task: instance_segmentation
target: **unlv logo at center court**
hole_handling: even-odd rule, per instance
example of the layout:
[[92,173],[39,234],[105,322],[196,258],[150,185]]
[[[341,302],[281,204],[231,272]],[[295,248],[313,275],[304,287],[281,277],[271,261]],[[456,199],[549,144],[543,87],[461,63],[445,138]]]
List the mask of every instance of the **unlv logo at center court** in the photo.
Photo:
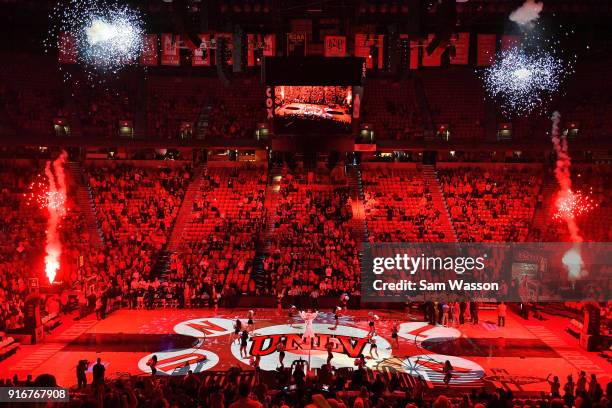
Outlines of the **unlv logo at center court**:
[[[327,347],[331,342],[333,357],[332,364],[337,368],[354,367],[354,360],[361,354],[369,356],[371,347],[367,330],[347,325],[339,325],[335,329],[329,324],[317,323],[313,324],[316,335],[314,344],[306,344],[302,341],[303,323],[291,325],[287,324],[272,325],[256,329],[248,342],[247,349],[249,356],[260,356],[260,369],[268,371],[276,370],[279,365],[279,354],[276,348],[281,341],[285,343],[284,367],[288,367],[296,360],[306,360],[312,369],[320,368],[327,360]],[[233,332],[234,320],[222,318],[201,318],[184,321],[173,327],[177,334],[193,337],[196,341],[193,348],[152,353],[140,359],[137,367],[144,372],[149,373],[150,369],[147,363],[154,353],[158,359],[157,369],[159,375],[183,375],[190,370],[196,373],[212,369],[219,363],[219,355],[225,355],[229,350],[233,357],[246,365],[250,363],[249,358],[241,358],[240,345],[237,341],[230,342],[230,336]],[[448,341],[461,335],[457,329],[430,326],[423,322],[401,323],[399,333],[400,337],[419,346],[424,341]],[[425,365],[427,351],[420,348],[421,355],[414,362],[408,358],[396,368],[412,375],[419,375],[430,381],[437,382],[436,370]],[[377,346],[378,359],[367,358],[367,367],[376,370],[385,365],[380,362],[395,360],[392,351],[390,343],[382,336],[374,336]],[[466,367],[468,372],[461,375],[471,380],[483,378],[485,372],[478,364],[460,357],[436,355],[437,359],[448,359],[458,367]],[[224,356],[224,362],[228,362]]]

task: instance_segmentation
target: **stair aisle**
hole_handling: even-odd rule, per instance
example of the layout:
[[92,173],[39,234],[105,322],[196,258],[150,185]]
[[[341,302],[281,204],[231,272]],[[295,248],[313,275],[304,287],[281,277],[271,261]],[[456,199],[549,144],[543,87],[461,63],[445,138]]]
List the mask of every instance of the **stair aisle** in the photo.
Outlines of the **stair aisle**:
[[265,219],[266,225],[259,240],[257,250],[254,259],[254,264],[251,278],[255,283],[257,290],[264,290],[267,286],[267,277],[263,267],[263,261],[270,248],[270,238],[274,235],[275,224],[277,220],[276,211],[276,207],[278,203],[278,197],[280,188],[281,174],[282,169],[279,167],[274,167],[269,170],[268,181],[268,185],[266,189],[264,208],[266,213]]
[[103,243],[102,235],[98,225],[95,213],[95,207],[90,187],[89,186],[80,163],[76,162],[67,162],[66,167],[74,183],[74,187],[76,188],[75,195],[79,210],[85,217],[90,238],[90,243],[95,246],[100,247]]
[[423,165],[423,180],[428,187],[433,199],[434,204],[441,214],[442,231],[445,235],[444,242],[458,242],[458,238],[454,228],[448,206],[438,179],[435,167],[431,165]]

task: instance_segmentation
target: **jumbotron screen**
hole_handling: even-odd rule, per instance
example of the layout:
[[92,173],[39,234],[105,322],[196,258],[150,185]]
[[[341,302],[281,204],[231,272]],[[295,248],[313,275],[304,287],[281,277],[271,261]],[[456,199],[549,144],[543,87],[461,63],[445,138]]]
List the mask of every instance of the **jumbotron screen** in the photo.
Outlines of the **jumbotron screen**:
[[353,94],[351,86],[276,86],[274,90],[275,103],[274,108],[274,125],[276,133],[299,133],[315,129],[324,129],[330,132],[342,133],[349,132],[351,128]]

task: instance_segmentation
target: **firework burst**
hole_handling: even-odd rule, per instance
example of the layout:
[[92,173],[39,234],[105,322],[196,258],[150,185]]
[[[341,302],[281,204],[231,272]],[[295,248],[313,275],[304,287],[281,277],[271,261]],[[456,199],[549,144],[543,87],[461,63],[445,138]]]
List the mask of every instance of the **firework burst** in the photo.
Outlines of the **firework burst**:
[[52,26],[45,44],[47,48],[54,48],[58,43],[59,33],[65,33],[74,38],[78,61],[90,75],[97,73],[116,73],[127,65],[136,64],[143,47],[144,23],[139,12],[124,5],[120,5],[114,0],[71,0],[66,2],[58,2],[50,16]]
[[584,194],[579,191],[573,192],[571,189],[566,192],[561,192],[559,193],[555,202],[556,211],[553,215],[553,219],[563,221],[561,220],[572,219],[586,214],[597,207],[593,200],[590,196]]
[[33,182],[29,185],[27,193],[24,193],[26,203],[30,206],[35,206],[42,210],[46,210],[50,209],[54,211],[59,211],[62,216],[65,215],[66,207],[66,196],[59,191],[50,191],[48,182],[45,181],[46,177],[39,174]]
[[539,107],[557,91],[564,74],[563,62],[549,53],[541,51],[527,52],[518,46],[499,54],[495,62],[483,72],[483,79],[487,93],[492,97],[500,100],[505,114],[527,114]]

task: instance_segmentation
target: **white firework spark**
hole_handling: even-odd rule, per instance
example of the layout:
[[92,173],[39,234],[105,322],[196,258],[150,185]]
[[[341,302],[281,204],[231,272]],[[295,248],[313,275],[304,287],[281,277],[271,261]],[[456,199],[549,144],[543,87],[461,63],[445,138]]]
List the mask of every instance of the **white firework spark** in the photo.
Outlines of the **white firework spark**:
[[57,45],[57,39],[60,33],[65,33],[74,38],[77,52],[77,60],[90,75],[97,72],[104,73],[116,73],[127,65],[136,64],[143,47],[144,23],[139,12],[124,5],[117,4],[112,0],[71,0],[66,2],[59,1],[51,15],[52,28],[46,43],[47,47]]
[[544,51],[527,52],[519,47],[515,47],[498,55],[495,62],[484,71],[483,78],[487,92],[492,97],[500,99],[502,103],[502,108],[505,113],[527,114],[540,106],[557,91],[564,74],[563,61]]

